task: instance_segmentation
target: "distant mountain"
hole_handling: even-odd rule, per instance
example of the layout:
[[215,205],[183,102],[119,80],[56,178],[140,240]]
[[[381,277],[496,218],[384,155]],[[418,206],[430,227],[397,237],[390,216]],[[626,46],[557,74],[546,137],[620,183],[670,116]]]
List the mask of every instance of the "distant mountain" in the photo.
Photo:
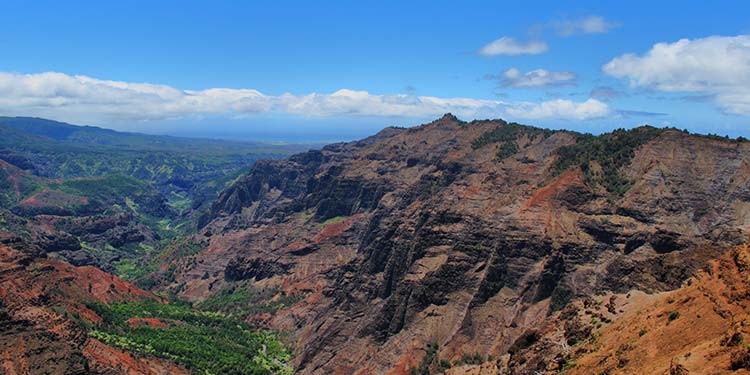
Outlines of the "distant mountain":
[[0,117],[0,159],[40,177],[60,178],[92,177],[113,174],[127,175],[154,183],[158,189],[173,198],[187,199],[196,206],[215,195],[225,182],[233,178],[240,169],[249,167],[257,159],[284,157],[305,148],[301,146],[186,138],[128,133],[88,126],[78,126],[45,119],[25,117]]
[[[80,126],[41,118],[27,117],[0,117],[0,128],[13,129],[20,131],[27,135],[32,135],[51,140],[68,142],[74,144],[117,146],[125,148],[164,150],[183,150],[189,148],[195,151],[202,150],[225,150],[246,151],[251,147],[254,152],[285,152],[282,150],[299,151],[300,145],[276,145],[260,142],[240,142],[199,138],[187,138],[163,135],[150,135],[139,133],[123,132],[92,126]],[[15,138],[0,140],[0,144],[10,144],[11,140],[18,141],[17,135]]]

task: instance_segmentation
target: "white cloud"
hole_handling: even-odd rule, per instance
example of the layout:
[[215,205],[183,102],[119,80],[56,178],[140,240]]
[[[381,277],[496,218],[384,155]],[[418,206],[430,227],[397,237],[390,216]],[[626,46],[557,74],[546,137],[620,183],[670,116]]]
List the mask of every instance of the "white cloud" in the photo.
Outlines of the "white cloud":
[[542,41],[536,41],[520,42],[511,37],[502,37],[485,45],[479,50],[479,54],[485,56],[489,56],[506,55],[513,56],[529,54],[540,54],[546,52],[548,48],[547,44]]
[[552,23],[553,27],[557,30],[558,34],[564,36],[568,36],[576,34],[596,34],[605,33],[619,26],[620,24],[616,22],[611,22],[606,20],[600,16],[589,16],[580,19],[556,21]]
[[595,99],[589,99],[581,103],[562,99],[558,99],[539,103],[529,103],[508,109],[508,113],[513,116],[531,119],[556,118],[579,119],[579,120],[604,117],[610,114],[610,109],[607,104]]
[[514,67],[504,71],[500,77],[492,76],[488,77],[499,79],[499,84],[504,87],[525,88],[551,87],[558,86],[566,86],[575,85],[576,76],[575,73],[563,71],[550,71],[543,69],[537,69],[524,73]]
[[627,79],[632,86],[647,87],[666,92],[675,92],[696,93],[704,95],[712,95],[716,104],[727,113],[750,115],[750,35],[741,35],[731,37],[715,36],[699,39],[682,39],[673,43],[657,43],[645,55],[626,54],[612,60],[603,67],[603,71],[610,76]]
[[104,124],[110,121],[144,121],[216,114],[233,116],[263,113],[277,113],[316,117],[337,116],[391,116],[421,118],[438,116],[448,111],[465,118],[508,117],[523,119],[551,118],[584,120],[606,116],[611,112],[606,104],[593,99],[582,102],[563,100],[539,103],[459,98],[443,98],[403,94],[377,95],[362,91],[342,89],[330,94],[313,93],[305,95],[284,94],[277,96],[266,95],[256,90],[216,88],[201,90],[184,90],[164,85],[103,80],[82,76],[72,76],[60,73],[18,74],[0,72],[0,110],[6,115],[31,115],[81,123]]

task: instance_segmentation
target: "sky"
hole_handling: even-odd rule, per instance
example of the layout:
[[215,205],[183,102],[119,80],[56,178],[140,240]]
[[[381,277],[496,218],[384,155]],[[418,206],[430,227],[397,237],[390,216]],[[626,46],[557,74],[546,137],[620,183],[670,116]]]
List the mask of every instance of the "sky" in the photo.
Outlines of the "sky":
[[0,115],[40,117],[119,130],[188,136],[303,142],[340,141],[365,137],[386,126],[411,126],[428,122],[450,111],[463,120],[499,118],[537,126],[598,133],[641,125],[672,126],[694,132],[750,137],[750,2],[744,1],[371,1],[23,1],[0,1]]

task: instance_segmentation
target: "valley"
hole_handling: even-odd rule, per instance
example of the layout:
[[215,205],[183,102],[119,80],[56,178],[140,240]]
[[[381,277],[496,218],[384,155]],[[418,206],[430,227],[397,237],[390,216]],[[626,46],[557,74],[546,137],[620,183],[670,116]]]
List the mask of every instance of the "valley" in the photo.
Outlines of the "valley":
[[32,118],[0,118],[0,312],[4,318],[0,333],[0,368],[9,373],[238,373],[366,374],[695,373],[710,367],[717,373],[747,373],[750,366],[745,346],[747,244],[750,227],[750,144],[746,140],[694,134],[672,128],[640,127],[593,135],[492,120],[463,121],[448,113],[435,121],[408,128],[390,127],[362,140],[313,148],[129,134]]

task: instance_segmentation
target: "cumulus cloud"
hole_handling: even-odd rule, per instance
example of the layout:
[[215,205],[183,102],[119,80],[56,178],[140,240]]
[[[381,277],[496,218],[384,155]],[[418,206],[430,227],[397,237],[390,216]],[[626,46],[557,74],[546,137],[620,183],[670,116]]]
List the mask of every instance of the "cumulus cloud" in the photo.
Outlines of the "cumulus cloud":
[[463,98],[444,98],[406,94],[378,95],[362,91],[342,89],[330,94],[313,93],[305,95],[284,94],[276,96],[266,95],[257,90],[216,88],[201,90],[185,90],[163,85],[104,80],[83,76],[74,76],[58,73],[20,74],[0,73],[0,108],[6,115],[30,115],[53,118],[68,121],[101,124],[111,121],[143,121],[216,114],[233,116],[266,113],[290,114],[315,117],[338,116],[391,116],[421,118],[436,116],[448,112],[467,118],[490,117],[510,117],[522,119],[550,118],[583,120],[607,116],[611,112],[607,105],[594,99],[583,102],[564,100],[537,103]]
[[619,23],[607,21],[603,17],[595,15],[573,20],[562,20],[553,22],[552,25],[557,31],[560,36],[569,36],[577,34],[597,34],[606,33],[620,25]]
[[665,92],[678,92],[696,94],[707,97],[711,96],[718,107],[725,112],[735,114],[750,115],[750,35],[727,36],[714,36],[698,39],[682,39],[673,43],[657,43],[644,55],[625,54],[610,61],[603,67],[603,71],[610,76],[625,79],[634,87],[645,87]]
[[552,87],[567,86],[575,86],[576,73],[564,71],[551,71],[543,69],[537,69],[524,73],[515,68],[510,68],[498,76],[488,75],[486,78],[498,80],[501,87],[527,88]]
[[479,50],[479,54],[483,56],[491,56],[506,55],[511,56],[540,54],[546,52],[548,48],[547,44],[542,41],[533,41],[521,42],[511,37],[502,37],[485,45]]

